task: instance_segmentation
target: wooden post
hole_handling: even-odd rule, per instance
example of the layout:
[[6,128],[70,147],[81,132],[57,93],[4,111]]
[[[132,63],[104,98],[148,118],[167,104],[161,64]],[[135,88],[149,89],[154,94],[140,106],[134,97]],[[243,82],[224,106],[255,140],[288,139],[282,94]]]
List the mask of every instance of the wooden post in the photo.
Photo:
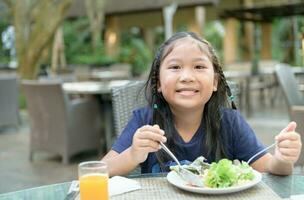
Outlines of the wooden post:
[[105,40],[106,52],[108,56],[116,57],[119,53],[119,51],[120,31],[119,18],[116,16],[108,16],[106,22],[106,27],[107,27],[105,31]]
[[237,59],[237,46],[238,48],[237,41],[237,22],[236,20],[232,18],[228,18],[226,21],[225,26],[226,34],[225,32],[224,43],[224,63],[227,64],[235,62]]
[[144,40],[148,46],[151,52],[152,52],[156,51],[154,50],[155,42],[155,33],[152,31],[155,29],[151,28],[147,27],[148,28],[145,28],[143,33],[144,35]]
[[198,33],[200,35],[204,34],[203,33],[203,30],[205,22],[206,12],[204,7],[202,6],[198,6],[194,8],[194,21],[191,23],[190,24],[188,28],[190,31]]
[[51,71],[56,74],[57,73],[59,69],[63,69],[66,68],[66,60],[64,50],[64,41],[62,29],[60,26],[56,31],[53,43],[52,54],[51,67]]
[[173,32],[173,21],[174,15],[177,9],[177,5],[178,6],[176,2],[174,2],[168,6],[165,6],[163,9],[163,13],[165,33],[165,39],[169,39],[172,36]]
[[261,58],[264,59],[268,60],[272,58],[271,49],[271,35],[272,31],[271,27],[271,23],[265,23],[265,22],[261,24],[262,34],[261,51]]

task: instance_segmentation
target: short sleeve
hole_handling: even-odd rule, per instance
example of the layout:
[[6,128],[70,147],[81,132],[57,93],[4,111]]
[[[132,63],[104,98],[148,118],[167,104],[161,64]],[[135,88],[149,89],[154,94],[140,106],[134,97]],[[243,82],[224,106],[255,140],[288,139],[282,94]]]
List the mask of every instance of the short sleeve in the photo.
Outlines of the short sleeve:
[[149,110],[146,108],[142,108],[134,111],[131,119],[123,130],[120,135],[117,139],[112,147],[112,150],[117,151],[115,152],[120,153],[122,152],[132,145],[132,140],[135,133],[137,129],[144,125],[149,124],[150,114]]
[[[258,152],[264,149],[264,145],[259,141],[251,127],[248,124],[245,120],[240,114],[239,112],[235,112],[235,117],[233,123],[233,147],[234,155],[235,159],[244,160],[242,161],[247,161],[254,155]],[[258,159],[268,152],[264,152],[253,159],[252,162],[256,161]]]

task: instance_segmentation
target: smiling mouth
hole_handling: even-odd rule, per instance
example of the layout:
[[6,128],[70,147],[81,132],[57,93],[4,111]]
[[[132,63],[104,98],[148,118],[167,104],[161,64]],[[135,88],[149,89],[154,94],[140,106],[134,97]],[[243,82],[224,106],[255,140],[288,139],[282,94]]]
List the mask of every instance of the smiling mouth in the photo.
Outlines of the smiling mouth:
[[187,92],[191,92],[189,93],[193,92],[191,93],[196,93],[199,91],[195,89],[179,89],[177,90],[176,91],[176,92],[180,93]]
[[190,89],[179,89],[175,91],[177,92],[177,94],[181,95],[186,97],[186,96],[190,97],[196,95],[199,91],[200,90]]

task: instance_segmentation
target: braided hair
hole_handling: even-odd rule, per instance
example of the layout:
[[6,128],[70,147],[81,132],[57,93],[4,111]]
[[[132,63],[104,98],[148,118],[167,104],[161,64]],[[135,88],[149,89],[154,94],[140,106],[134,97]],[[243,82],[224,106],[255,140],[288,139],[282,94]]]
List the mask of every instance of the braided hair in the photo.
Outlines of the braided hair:
[[[212,46],[207,41],[202,39],[196,34],[192,32],[179,32],[175,34],[161,45],[155,55],[147,81],[145,85],[145,93],[149,106],[153,109],[152,120],[152,124],[157,124],[165,131],[167,139],[167,146],[174,154],[180,146],[173,140],[178,133],[174,126],[173,117],[169,105],[164,98],[161,92],[157,91],[159,80],[160,67],[162,62],[173,49],[176,41],[186,37],[190,37],[201,43],[204,46],[206,46],[215,72],[218,76],[218,90],[213,92],[209,101],[205,104],[202,122],[204,125],[206,137],[204,144],[207,150],[207,157],[213,160],[217,161],[222,158],[226,157],[223,141],[223,136],[221,133],[221,127],[220,123],[221,119],[221,114],[220,110],[222,107],[230,107],[234,109],[236,109],[232,93],[228,84],[227,84],[225,76],[218,58]],[[163,163],[171,159],[161,150],[156,153],[157,159],[162,169],[164,167]],[[231,102],[231,106],[229,106],[228,97]]]

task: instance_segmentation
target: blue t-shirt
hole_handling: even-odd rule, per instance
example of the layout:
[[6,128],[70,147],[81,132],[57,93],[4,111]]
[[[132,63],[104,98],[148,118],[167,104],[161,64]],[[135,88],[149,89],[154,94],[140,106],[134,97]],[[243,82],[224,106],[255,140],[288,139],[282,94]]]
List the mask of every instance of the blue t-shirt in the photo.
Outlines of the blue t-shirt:
[[[249,159],[256,153],[265,148],[258,140],[254,132],[237,110],[227,109],[226,108],[221,110],[222,114],[221,122],[223,142],[227,158],[231,160],[236,159],[246,161]],[[207,150],[204,146],[205,136],[204,126],[202,123],[190,141],[186,142],[178,135],[175,142],[178,146],[175,150],[176,157],[183,163],[193,162],[198,156],[204,156],[210,164],[215,158],[205,156],[207,155]],[[145,107],[134,111],[133,112],[133,116],[111,149],[119,153],[120,153],[127,149],[132,143],[133,136],[137,129],[147,124],[151,125],[152,121],[152,113],[150,108]],[[148,158],[141,165],[141,169],[142,173],[151,173],[160,172],[161,170],[157,161],[155,153],[149,153]],[[253,162],[265,154],[263,153],[253,159],[252,162]],[[172,165],[172,161],[167,163],[163,163],[167,166]]]

